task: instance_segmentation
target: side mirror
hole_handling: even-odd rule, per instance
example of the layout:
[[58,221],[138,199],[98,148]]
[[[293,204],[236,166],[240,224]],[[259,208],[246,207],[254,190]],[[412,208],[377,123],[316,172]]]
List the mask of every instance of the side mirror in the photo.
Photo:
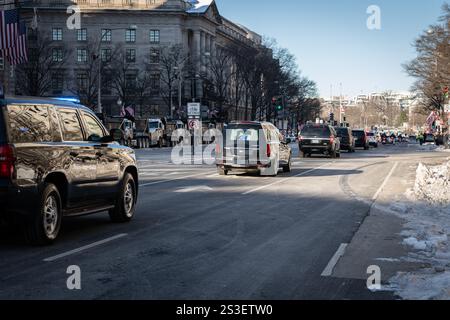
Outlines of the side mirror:
[[123,140],[124,136],[122,130],[118,129],[112,129],[110,132],[110,136],[113,142],[114,141],[119,141]]

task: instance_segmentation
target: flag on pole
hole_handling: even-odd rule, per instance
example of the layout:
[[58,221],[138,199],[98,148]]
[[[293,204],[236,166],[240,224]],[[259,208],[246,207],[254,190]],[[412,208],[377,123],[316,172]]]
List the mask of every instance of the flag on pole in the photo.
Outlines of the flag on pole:
[[19,32],[19,15],[17,9],[12,9],[8,10],[4,10],[0,12],[0,49],[5,49],[14,47],[16,44]]
[[15,65],[28,62],[27,45],[26,26],[24,21],[19,22],[19,33],[15,47],[9,48],[4,50],[6,56],[8,60],[11,65]]

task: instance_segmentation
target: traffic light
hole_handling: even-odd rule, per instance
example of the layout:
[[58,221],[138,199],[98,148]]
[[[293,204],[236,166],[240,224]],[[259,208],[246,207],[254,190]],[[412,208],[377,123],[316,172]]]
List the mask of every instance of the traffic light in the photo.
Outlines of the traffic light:
[[281,112],[279,111],[283,111],[284,108],[283,97],[279,96],[277,97],[273,97],[272,100],[272,104],[276,111]]
[[331,122],[334,122],[335,119],[335,115],[332,111],[329,116]]

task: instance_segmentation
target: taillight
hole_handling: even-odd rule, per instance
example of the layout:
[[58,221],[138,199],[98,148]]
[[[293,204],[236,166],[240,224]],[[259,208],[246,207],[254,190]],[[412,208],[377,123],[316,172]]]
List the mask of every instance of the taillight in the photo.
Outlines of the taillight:
[[14,150],[11,146],[7,145],[1,145],[0,148],[0,178],[12,178],[12,177],[14,170],[14,163],[15,159],[14,154]]
[[270,144],[267,144],[267,157],[270,158],[271,156],[271,149]]

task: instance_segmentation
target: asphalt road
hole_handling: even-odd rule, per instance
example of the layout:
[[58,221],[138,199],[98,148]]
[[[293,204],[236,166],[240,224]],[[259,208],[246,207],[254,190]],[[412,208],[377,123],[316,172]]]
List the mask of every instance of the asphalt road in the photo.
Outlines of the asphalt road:
[[[105,213],[89,216],[64,220],[60,240],[51,247],[29,247],[15,230],[1,230],[0,241],[0,299],[394,299],[390,293],[373,293],[367,290],[365,281],[321,276],[342,243],[349,243],[368,213],[371,199],[376,195],[395,163],[408,159],[438,156],[431,153],[418,152],[416,144],[398,146],[385,146],[368,151],[359,150],[353,154],[343,153],[342,158],[333,160],[320,157],[309,159],[295,158],[292,173],[266,178],[249,174],[231,175],[224,177],[217,175],[214,166],[202,165],[174,165],[170,163],[171,149],[155,149],[137,151],[140,169],[141,189],[136,217],[130,224],[112,224]],[[66,284],[68,276],[67,269],[71,264],[81,268],[81,290],[68,290]]]

